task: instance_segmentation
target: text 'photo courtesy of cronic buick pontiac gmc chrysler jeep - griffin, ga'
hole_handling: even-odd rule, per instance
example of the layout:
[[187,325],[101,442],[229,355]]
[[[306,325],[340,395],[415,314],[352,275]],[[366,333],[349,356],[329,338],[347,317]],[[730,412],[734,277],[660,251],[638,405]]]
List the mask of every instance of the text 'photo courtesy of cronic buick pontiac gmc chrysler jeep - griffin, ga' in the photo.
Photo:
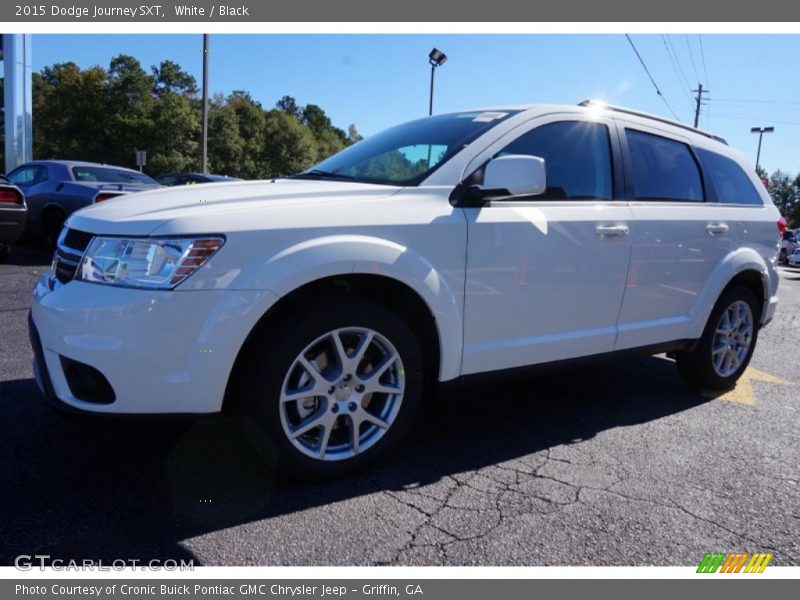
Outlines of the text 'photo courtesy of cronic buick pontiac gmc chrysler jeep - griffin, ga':
[[778,211],[744,156],[713,135],[636,111],[586,102],[579,106],[539,105],[491,108],[436,115],[395,127],[356,143],[301,174],[272,180],[214,184],[146,191],[97,204],[71,214],[59,238],[51,272],[43,275],[34,289],[30,325],[38,386],[57,405],[82,411],[119,414],[231,412],[259,426],[284,474],[322,479],[350,472],[385,455],[405,432],[434,385],[478,374],[636,354],[670,353],[684,377],[703,389],[731,387],[749,364],[760,329],[772,319],[777,303]]

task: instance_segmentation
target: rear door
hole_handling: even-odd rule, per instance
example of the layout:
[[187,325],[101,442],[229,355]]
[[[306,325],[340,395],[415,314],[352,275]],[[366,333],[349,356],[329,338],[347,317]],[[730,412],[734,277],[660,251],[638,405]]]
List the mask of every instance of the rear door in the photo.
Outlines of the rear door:
[[604,120],[555,115],[537,119],[495,143],[481,160],[504,154],[524,154],[544,157],[548,186],[545,194],[497,202],[481,208],[466,208],[468,236],[465,307],[465,344],[462,372],[473,373],[554,361],[612,351],[616,336],[616,323],[624,290],[630,247],[631,214],[625,202],[617,200],[621,186],[614,127]]
[[699,156],[687,139],[670,131],[620,120],[620,130],[630,206],[635,224],[629,274],[618,325],[619,333],[616,348],[623,349],[680,340],[689,337],[690,324],[697,310],[700,292],[713,272],[734,246],[738,233],[738,221],[734,213],[723,210],[713,199],[713,189],[705,179]]

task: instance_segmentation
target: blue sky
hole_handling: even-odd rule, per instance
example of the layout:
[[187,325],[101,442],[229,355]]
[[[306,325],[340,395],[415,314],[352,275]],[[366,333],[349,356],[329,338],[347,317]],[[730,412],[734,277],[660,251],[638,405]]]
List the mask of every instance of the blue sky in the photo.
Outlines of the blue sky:
[[[211,36],[210,89],[212,93],[244,89],[268,107],[284,94],[293,95],[300,104],[314,103],[323,107],[337,126],[345,128],[352,122],[365,135],[426,114],[429,88],[428,51],[436,45],[450,58],[436,73],[435,112],[491,105],[538,102],[575,103],[586,98],[596,98],[673,118],[671,111],[658,95],[624,35],[406,35],[245,35],[215,34]],[[661,92],[680,120],[692,124],[694,107],[690,92],[700,80],[710,92],[699,125],[720,135],[755,159],[757,136],[750,133],[750,126],[774,125],[776,133],[765,135],[760,164],[770,171],[780,168],[795,175],[800,169],[800,78],[797,67],[800,57],[800,35],[670,35],[631,35]],[[107,67],[111,57],[121,53],[134,55],[147,68],[165,59],[172,59],[201,80],[202,42],[200,35],[41,35],[33,36],[33,69],[70,60],[84,67],[97,64]]]

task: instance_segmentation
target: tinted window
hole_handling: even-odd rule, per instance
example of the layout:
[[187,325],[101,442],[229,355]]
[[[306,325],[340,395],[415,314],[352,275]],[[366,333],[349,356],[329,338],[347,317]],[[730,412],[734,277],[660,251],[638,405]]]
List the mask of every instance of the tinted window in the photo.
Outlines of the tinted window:
[[518,154],[538,156],[544,159],[547,179],[547,188],[544,194],[535,197],[539,199],[612,199],[612,178],[610,144],[607,126],[598,123],[576,122],[557,122],[541,126],[525,134],[504,148],[498,155]]
[[156,178],[157,182],[163,185],[168,186],[172,186],[177,185],[178,177],[174,175],[167,175]]
[[15,184],[20,185],[29,185],[41,182],[47,179],[47,172],[46,168],[40,165],[22,166],[8,175],[8,179]]
[[76,166],[71,168],[75,181],[81,181],[113,183],[153,184],[157,182],[148,176],[138,172],[108,167],[82,166]]
[[736,162],[726,157],[710,151],[698,149],[697,152],[711,181],[717,196],[718,201],[724,203],[756,205],[763,205],[762,200],[748,176]]
[[680,200],[703,201],[703,185],[697,164],[691,152],[686,144],[655,135],[633,130],[625,130],[630,153],[635,198],[641,200]]

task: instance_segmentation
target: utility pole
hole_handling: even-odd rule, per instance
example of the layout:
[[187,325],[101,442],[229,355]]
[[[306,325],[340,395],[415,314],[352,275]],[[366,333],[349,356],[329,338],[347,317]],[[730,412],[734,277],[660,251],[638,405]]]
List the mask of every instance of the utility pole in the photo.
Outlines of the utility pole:
[[694,123],[694,127],[697,128],[699,123],[699,118],[701,107],[702,99],[702,95],[709,93],[710,90],[704,90],[702,83],[698,83],[698,89],[692,90],[691,91],[696,94],[696,107]]
[[209,46],[209,34],[203,34],[203,72],[202,95],[202,121],[201,144],[201,170],[203,174],[208,172],[207,148],[208,128],[208,68]]

